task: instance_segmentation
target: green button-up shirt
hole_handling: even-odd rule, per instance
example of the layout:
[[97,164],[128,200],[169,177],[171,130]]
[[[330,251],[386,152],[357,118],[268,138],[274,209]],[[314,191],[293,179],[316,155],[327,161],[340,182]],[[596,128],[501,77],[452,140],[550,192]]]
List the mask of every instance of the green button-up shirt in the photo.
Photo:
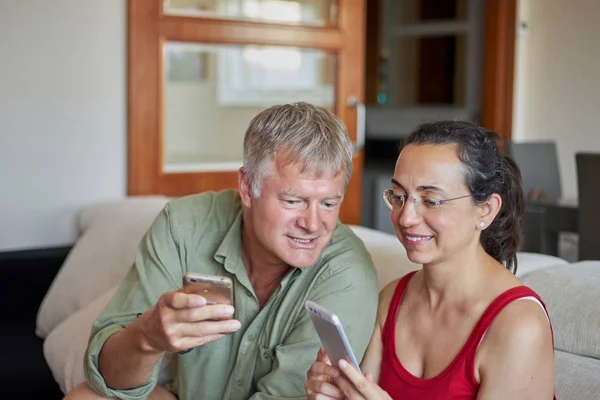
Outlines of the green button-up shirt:
[[141,399],[146,397],[156,384],[159,370],[158,364],[151,379],[140,387],[124,390],[114,390],[106,386],[98,367],[98,356],[105,341],[135,319],[137,315],[152,307],[163,293],[181,288],[183,275],[187,271],[230,277],[234,284],[235,318],[241,322],[240,330],[217,341],[199,347],[186,354],[174,354],[172,387],[181,399],[262,399],[305,398],[304,387],[306,372],[315,359],[321,343],[304,307],[305,300],[311,300],[337,314],[341,320],[352,347],[359,361],[363,356],[373,330],[378,300],[377,279],[371,258],[360,239],[347,227],[338,222],[331,241],[314,265],[308,268],[291,270],[264,307],[260,308],[241,259],[242,204],[237,190],[229,190],[221,192],[209,192],[174,200],[160,213],[139,245],[134,265],[101,315],[94,323],[84,365],[87,380],[94,389],[105,396],[126,399]]

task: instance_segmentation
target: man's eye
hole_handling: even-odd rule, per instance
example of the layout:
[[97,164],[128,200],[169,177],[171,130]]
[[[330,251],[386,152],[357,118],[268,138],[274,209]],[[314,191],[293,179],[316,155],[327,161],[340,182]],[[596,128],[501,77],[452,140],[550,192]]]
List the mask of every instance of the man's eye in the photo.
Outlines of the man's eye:
[[286,205],[293,206],[297,205],[301,202],[298,200],[284,200],[284,202]]
[[323,204],[326,209],[332,209],[336,208],[338,204],[336,203],[328,202],[327,202],[323,203]]

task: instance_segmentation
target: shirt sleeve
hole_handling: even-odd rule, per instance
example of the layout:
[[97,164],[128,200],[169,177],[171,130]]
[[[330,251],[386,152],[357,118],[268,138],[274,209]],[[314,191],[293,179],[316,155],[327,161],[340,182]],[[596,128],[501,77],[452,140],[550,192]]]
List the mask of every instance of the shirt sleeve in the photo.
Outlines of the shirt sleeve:
[[94,323],[84,361],[84,371],[88,384],[99,394],[105,397],[124,399],[146,399],[157,383],[160,362],[158,363],[150,380],[141,386],[124,390],[115,390],[107,386],[99,370],[99,354],[105,342],[113,335],[135,320],[137,316],[154,306],[161,295],[166,292],[179,289],[183,276],[177,241],[172,233],[168,204],[157,217],[150,228],[141,241],[137,250],[134,264],[108,305]]
[[[334,313],[339,317],[354,353],[358,360],[362,360],[372,334],[375,322],[378,303],[378,286],[375,271],[369,256],[356,257],[356,253],[351,252],[353,257],[335,260],[337,268],[331,265],[327,266],[325,272],[317,281],[309,293],[308,299],[313,301]],[[257,392],[250,398],[254,400],[281,399],[306,399],[304,384],[306,380],[306,372],[315,361],[321,342],[307,312],[300,312],[295,328],[282,344],[276,348],[274,364],[271,372],[257,382]]]

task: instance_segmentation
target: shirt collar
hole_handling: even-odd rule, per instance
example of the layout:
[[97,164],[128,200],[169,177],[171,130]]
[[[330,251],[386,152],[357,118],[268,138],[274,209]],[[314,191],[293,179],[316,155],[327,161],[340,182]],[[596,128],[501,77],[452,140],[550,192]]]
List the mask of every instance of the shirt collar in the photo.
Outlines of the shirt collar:
[[[222,263],[227,271],[238,276],[239,280],[241,273],[247,280],[247,274],[241,258],[242,233],[243,219],[243,208],[241,208],[234,221],[221,242],[214,255],[214,259],[218,262]],[[304,268],[293,268],[283,279],[280,286],[284,287],[289,283],[293,281],[304,272]],[[320,256],[315,264],[321,262]]]

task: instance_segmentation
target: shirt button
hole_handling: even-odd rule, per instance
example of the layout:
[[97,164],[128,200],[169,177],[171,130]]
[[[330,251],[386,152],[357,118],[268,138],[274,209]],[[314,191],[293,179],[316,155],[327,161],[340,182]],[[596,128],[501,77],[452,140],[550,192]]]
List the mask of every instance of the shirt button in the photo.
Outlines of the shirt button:
[[252,293],[250,291],[246,291],[247,297],[253,297]]
[[255,333],[251,333],[250,335],[249,333],[248,340],[251,341],[252,341],[256,339],[256,335]]
[[268,350],[263,350],[262,353],[263,358],[268,359],[266,358],[270,358],[270,355]]
[[243,381],[242,379],[238,379],[236,382],[237,387],[238,386],[242,386],[243,385]]

